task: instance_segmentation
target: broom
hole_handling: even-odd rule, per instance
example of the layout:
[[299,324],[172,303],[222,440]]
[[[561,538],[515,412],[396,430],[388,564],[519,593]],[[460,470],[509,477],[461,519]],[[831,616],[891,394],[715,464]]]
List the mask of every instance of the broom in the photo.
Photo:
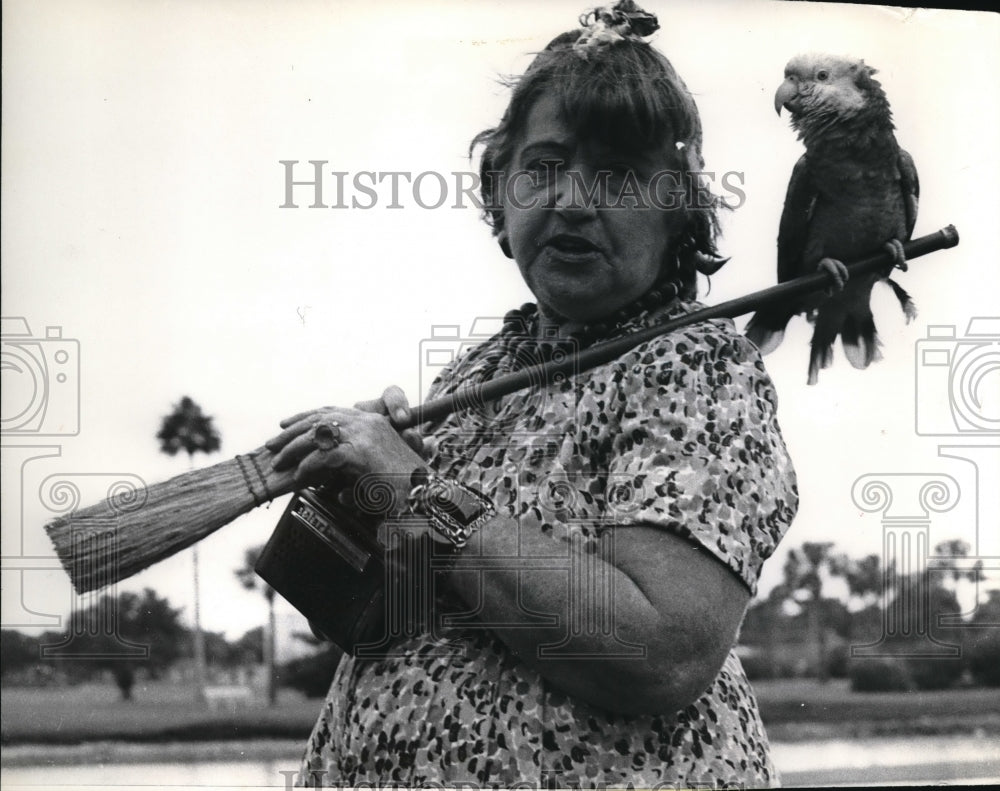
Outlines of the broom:
[[[259,505],[294,491],[294,470],[274,471],[272,454],[263,446],[248,453],[200,470],[196,470],[71,513],[53,520],[44,527],[78,593],[95,590],[129,577],[190,546]],[[453,394],[417,406],[404,429],[491,401],[514,392],[611,361],[640,344],[682,327],[715,318],[734,318],[767,306],[829,287],[827,275],[817,272],[587,348],[560,361],[534,365],[485,383],[461,387]],[[959,244],[957,230],[952,226],[903,244],[908,261]],[[847,265],[851,277],[888,267],[894,262],[886,251]]]

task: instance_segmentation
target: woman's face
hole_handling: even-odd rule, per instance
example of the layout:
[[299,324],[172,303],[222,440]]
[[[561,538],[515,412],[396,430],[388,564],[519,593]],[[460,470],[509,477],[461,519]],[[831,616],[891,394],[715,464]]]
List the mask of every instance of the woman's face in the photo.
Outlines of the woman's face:
[[[664,257],[683,221],[682,211],[662,208],[677,203],[678,176],[669,170],[668,150],[642,153],[615,151],[593,141],[578,139],[559,113],[558,102],[546,95],[534,103],[513,154],[504,194],[504,225],[510,248],[524,280],[543,308],[575,322],[595,322],[640,297],[659,279]],[[599,177],[600,171],[611,171],[606,177]],[[603,184],[604,194],[594,188]]]

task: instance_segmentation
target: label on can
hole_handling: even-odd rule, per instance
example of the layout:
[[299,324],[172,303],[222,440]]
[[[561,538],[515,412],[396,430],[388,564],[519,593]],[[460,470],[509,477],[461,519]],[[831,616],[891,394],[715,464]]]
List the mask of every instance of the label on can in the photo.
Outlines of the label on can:
[[343,534],[334,522],[325,514],[318,510],[302,498],[297,498],[297,502],[292,511],[292,515],[333,549],[359,572],[363,572],[370,558],[370,553],[355,544],[350,538]]

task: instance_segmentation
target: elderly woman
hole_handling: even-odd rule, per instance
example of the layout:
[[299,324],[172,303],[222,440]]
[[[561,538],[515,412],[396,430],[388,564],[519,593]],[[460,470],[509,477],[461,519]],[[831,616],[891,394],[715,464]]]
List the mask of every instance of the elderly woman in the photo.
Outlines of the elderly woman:
[[[345,484],[373,475],[396,488],[397,511],[420,515],[430,539],[452,550],[433,623],[397,639],[381,658],[344,657],[309,742],[300,783],[317,786],[367,783],[598,786],[770,785],[776,778],[754,697],[732,646],[763,564],[791,523],[797,503],[794,475],[776,420],[776,395],[755,347],[718,319],[668,334],[634,348],[612,362],[503,399],[488,411],[468,409],[410,432],[397,431],[410,414],[403,392],[391,387],[380,401],[353,409],[325,408],[291,417],[270,444],[278,468],[296,468],[298,481]],[[546,359],[694,311],[697,273],[717,270],[714,203],[691,172],[702,169],[700,121],[694,101],[668,61],[642,39],[656,30],[656,20],[627,1],[584,18],[581,28],[555,38],[518,81],[500,125],[482,133],[482,187],[492,231],[538,301],[509,313],[503,330],[457,360],[433,385],[431,397]],[[334,436],[317,443],[316,425],[333,427]]]

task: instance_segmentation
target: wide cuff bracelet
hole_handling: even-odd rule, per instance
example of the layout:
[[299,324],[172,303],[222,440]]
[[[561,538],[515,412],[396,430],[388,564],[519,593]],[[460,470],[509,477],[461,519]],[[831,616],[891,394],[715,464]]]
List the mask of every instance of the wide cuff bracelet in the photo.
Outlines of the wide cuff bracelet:
[[496,514],[496,508],[489,498],[474,489],[447,478],[439,477],[419,469],[414,471],[411,480],[412,488],[408,497],[409,512],[426,517],[434,530],[457,548],[463,548],[471,536]]

